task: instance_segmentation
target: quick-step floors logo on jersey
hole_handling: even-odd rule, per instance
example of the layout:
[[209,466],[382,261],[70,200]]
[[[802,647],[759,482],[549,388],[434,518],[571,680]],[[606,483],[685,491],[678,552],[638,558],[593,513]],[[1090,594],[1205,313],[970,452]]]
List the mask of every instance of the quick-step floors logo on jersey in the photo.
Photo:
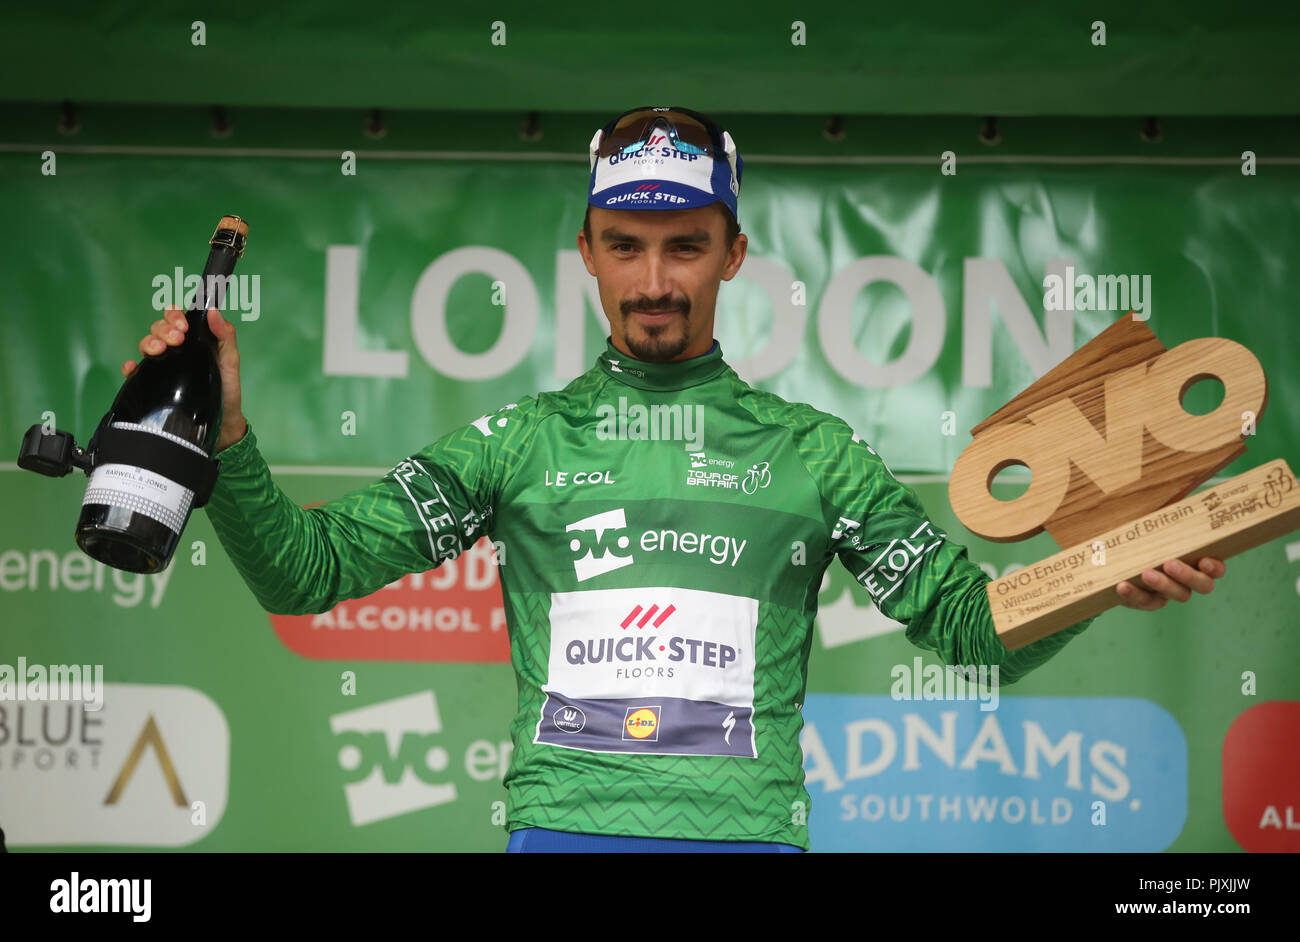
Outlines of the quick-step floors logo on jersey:
[[553,593],[550,611],[551,632],[544,700],[533,742],[595,752],[754,757],[756,753],[753,721],[755,644],[759,603],[757,599],[679,587],[652,586]]

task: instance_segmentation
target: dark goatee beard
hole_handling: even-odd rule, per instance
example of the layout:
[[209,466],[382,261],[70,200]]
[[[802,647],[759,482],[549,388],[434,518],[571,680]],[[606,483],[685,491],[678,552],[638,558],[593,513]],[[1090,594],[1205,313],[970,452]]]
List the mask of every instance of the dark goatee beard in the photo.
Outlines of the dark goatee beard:
[[655,327],[643,328],[634,335],[632,331],[627,330],[627,321],[633,315],[629,314],[624,316],[625,338],[629,351],[637,359],[649,362],[669,362],[680,356],[689,347],[688,314],[682,313],[681,323],[673,322]]

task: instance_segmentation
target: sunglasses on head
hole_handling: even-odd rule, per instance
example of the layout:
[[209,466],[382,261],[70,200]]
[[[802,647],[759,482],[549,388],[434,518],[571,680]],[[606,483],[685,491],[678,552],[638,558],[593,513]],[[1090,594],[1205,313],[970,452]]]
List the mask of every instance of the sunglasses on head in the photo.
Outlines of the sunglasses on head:
[[673,146],[686,153],[720,157],[724,150],[723,141],[715,128],[701,115],[688,109],[676,108],[638,108],[621,115],[603,129],[596,156],[600,158],[637,152],[647,145],[656,127],[662,127]]
[[685,153],[726,159],[730,165],[735,192],[737,174],[736,149],[731,137],[699,113],[686,108],[646,107],[631,110],[617,117],[593,136],[590,146],[589,163],[592,170],[599,159],[636,153],[648,145],[656,128],[662,128],[674,148]]

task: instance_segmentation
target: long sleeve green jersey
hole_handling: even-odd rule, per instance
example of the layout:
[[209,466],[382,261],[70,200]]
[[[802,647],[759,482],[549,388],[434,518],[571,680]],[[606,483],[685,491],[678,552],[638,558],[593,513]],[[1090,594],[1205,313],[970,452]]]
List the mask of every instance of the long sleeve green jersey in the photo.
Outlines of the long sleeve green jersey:
[[504,782],[508,792],[507,830],[535,826],[580,833],[809,845],[800,732],[818,591],[826,569],[837,556],[885,615],[905,625],[907,639],[953,665],[998,665],[1001,684],[1012,683],[1053,655],[1092,619],[1010,653],[996,636],[986,593],[987,575],[929,519],[916,494],[843,419],[749,386],[724,360],[718,343],[705,355],[673,363],[642,362],[622,354],[608,342],[592,368],[562,389],[520,399],[449,433],[400,461],[379,480],[318,507],[300,509],[274,484],[253,431],[218,454],[223,465],[207,509],[218,537],[259,603],[272,614],[318,613],[459,556],[486,534],[495,544],[519,700],[510,732],[514,747]]

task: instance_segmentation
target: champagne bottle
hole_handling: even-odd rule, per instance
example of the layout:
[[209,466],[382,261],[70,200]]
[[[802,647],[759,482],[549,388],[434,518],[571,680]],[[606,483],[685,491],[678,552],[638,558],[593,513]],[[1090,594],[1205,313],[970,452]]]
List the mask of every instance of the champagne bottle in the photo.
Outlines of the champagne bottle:
[[[242,217],[227,215],[218,222],[201,282],[187,310],[188,327],[184,341],[157,355],[146,355],[121,387],[109,411],[103,417],[87,449],[95,457],[76,530],[75,542],[88,555],[115,568],[138,573],[155,573],[167,568],[195,503],[195,490],[185,485],[205,476],[195,469],[210,470],[207,492],[219,462],[211,462],[222,428],[222,385],[217,359],[218,340],[207,324],[207,309],[221,306],[227,281],[243,252],[248,228]],[[114,447],[105,449],[101,441],[111,436]],[[141,437],[138,432],[160,437],[164,442]],[[131,438],[108,431],[137,433]]]

